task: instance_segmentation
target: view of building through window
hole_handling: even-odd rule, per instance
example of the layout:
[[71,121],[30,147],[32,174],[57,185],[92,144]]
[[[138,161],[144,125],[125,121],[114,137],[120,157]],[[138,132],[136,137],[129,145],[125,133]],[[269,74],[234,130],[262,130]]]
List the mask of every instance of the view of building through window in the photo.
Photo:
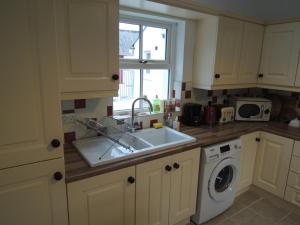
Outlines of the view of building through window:
[[[168,61],[168,38],[169,32],[168,27],[152,26],[141,23],[127,22],[119,22],[119,44],[120,66],[120,75],[119,96],[114,98],[114,110],[121,110],[130,109],[132,101],[136,98],[145,96],[152,101],[157,94],[160,99],[168,99],[169,91],[170,64]],[[137,105],[137,107],[142,107],[142,105]]]

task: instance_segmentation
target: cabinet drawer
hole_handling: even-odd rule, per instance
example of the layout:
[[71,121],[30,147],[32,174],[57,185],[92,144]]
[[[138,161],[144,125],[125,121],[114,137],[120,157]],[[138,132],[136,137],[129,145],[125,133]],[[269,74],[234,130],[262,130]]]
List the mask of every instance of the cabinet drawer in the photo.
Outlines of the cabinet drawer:
[[285,196],[285,200],[290,202],[300,207],[300,190],[297,190],[290,187],[287,187],[286,189]]
[[288,181],[288,185],[300,191],[300,174],[297,174],[291,171],[289,172]]
[[300,157],[300,141],[295,141],[295,143],[293,151],[293,155]]
[[300,157],[293,156],[292,159],[291,163],[290,170],[296,173],[300,174]]

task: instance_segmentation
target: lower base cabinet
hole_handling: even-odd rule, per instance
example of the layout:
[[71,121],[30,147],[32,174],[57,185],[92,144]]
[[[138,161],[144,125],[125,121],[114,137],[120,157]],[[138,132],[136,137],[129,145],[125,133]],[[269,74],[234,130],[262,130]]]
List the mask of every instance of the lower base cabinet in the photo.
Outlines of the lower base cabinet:
[[137,180],[136,187],[136,225],[174,225],[188,218],[195,213],[197,194],[198,175],[200,155],[200,148],[159,159],[138,165],[136,168],[136,176]]
[[97,176],[70,183],[67,186],[69,215],[70,225],[135,225],[135,167],[129,167],[124,169],[123,169]]
[[259,132],[255,132],[241,136],[241,140],[242,148],[240,160],[240,172],[237,189],[237,193],[239,193],[250,187],[253,181],[253,174],[254,168],[257,149],[258,144],[257,139],[258,137],[259,139]]
[[101,175],[69,183],[67,186],[70,225],[157,225],[173,225],[187,219],[195,213],[200,153],[200,148],[192,150],[140,164]]
[[57,159],[36,163],[0,170],[0,225],[67,225],[68,223],[67,205],[65,184],[63,176],[64,170],[64,163],[63,159]]
[[280,136],[264,132],[261,132],[260,141],[258,147],[256,159],[254,180],[254,184],[259,187],[282,198],[284,197],[285,190],[289,171],[290,162],[293,150],[294,140]]

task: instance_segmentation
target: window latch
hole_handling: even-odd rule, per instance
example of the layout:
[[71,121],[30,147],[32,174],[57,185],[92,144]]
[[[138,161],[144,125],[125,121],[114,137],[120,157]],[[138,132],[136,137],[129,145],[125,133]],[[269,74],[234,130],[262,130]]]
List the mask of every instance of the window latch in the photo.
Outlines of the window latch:
[[139,60],[139,63],[144,64],[148,63],[148,61],[146,60]]

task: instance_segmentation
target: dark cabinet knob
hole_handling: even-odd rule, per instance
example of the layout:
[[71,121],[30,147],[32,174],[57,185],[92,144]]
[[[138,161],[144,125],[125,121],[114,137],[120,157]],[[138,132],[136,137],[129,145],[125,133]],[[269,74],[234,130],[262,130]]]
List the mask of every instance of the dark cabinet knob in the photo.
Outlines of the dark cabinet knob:
[[58,181],[62,179],[63,178],[63,174],[62,173],[58,171],[59,172],[55,172],[53,176],[54,179]]
[[60,141],[57,139],[53,139],[51,142],[51,146],[54,148],[58,148],[60,145]]
[[260,138],[258,138],[254,139],[258,142],[260,142]]
[[131,176],[129,178],[128,176],[128,180],[127,178],[128,183],[133,184],[135,182],[135,178]]
[[166,171],[171,171],[172,169],[173,168],[169,165],[166,165],[165,168]]
[[262,74],[258,74],[258,77],[261,78],[265,75]]
[[113,74],[112,76],[112,80],[116,80],[115,81],[119,79],[119,75],[117,74]]
[[177,169],[181,166],[179,164],[175,162],[173,165],[174,170],[175,169]]
[[218,79],[220,78],[220,74],[215,74],[215,78]]

